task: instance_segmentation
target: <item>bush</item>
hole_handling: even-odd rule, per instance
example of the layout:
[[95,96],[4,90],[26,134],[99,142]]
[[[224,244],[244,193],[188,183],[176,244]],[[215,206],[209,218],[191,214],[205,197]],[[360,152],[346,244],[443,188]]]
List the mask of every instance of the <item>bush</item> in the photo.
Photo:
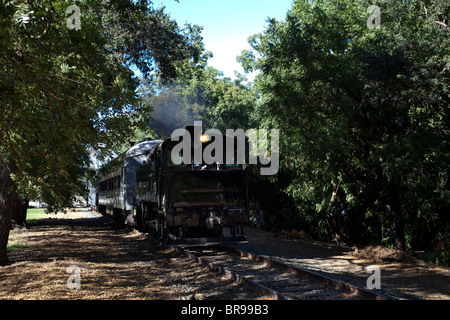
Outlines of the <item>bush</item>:
[[435,263],[441,266],[450,266],[450,233],[444,233],[446,234],[439,235],[435,238],[427,251],[421,258],[426,261]]

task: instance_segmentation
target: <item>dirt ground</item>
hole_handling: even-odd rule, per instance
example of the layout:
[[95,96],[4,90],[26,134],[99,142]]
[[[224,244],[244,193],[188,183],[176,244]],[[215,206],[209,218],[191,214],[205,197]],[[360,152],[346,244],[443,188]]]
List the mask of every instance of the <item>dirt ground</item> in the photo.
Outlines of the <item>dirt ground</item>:
[[[9,244],[14,248],[8,253],[13,264],[0,267],[0,299],[15,300],[19,299],[30,300],[89,300],[93,299],[108,300],[170,300],[201,299],[214,300],[266,299],[256,294],[245,292],[239,284],[216,274],[175,252],[150,242],[144,235],[113,222],[109,219],[85,210],[53,215],[48,219],[31,221],[26,229],[15,229],[11,231]],[[241,245],[243,249],[297,266],[311,269],[365,288],[368,275],[366,268],[371,265],[378,265],[381,270],[382,293],[405,299],[450,299],[450,268],[443,268],[415,259],[406,258],[386,249],[376,248],[355,249],[320,243],[306,238],[278,237],[274,234],[248,228],[249,245]]]
[[177,253],[151,242],[138,232],[117,224],[108,219],[89,212],[81,211],[55,215],[50,219],[31,221],[26,229],[11,230],[10,241],[14,249],[9,252],[9,258],[14,263],[0,267],[0,299],[53,300],[69,299],[86,300],[94,299],[109,300],[124,300],[139,299],[162,300],[205,299],[212,300],[257,299],[264,298],[244,291],[236,282],[220,277]]
[[249,243],[240,246],[243,250],[266,256],[287,264],[312,270],[333,278],[356,285],[363,288],[367,287],[367,279],[373,274],[367,272],[369,266],[379,266],[380,274],[380,293],[400,299],[427,300],[450,300],[450,268],[441,267],[415,258],[404,252],[379,246],[369,246],[365,248],[353,248],[318,242],[303,235],[279,234],[253,229],[247,229]]

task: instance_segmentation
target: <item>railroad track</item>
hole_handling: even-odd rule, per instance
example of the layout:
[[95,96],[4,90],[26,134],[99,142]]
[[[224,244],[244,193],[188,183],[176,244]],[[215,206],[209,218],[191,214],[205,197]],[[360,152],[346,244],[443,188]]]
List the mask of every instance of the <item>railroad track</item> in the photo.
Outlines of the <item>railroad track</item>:
[[295,267],[235,248],[226,246],[218,247],[207,247],[187,248],[175,247],[163,242],[157,241],[161,245],[166,245],[179,252],[184,254],[190,259],[198,262],[206,266],[211,270],[224,274],[238,282],[248,289],[252,290],[276,300],[396,300],[395,298],[380,294],[376,292],[337,280],[306,269]]
[[197,261],[212,270],[225,274],[229,277],[239,282],[245,287],[250,290],[255,290],[262,294],[277,300],[390,300],[394,299],[363,288],[362,288],[327,277],[315,272],[299,268],[295,268],[273,260],[230,247],[223,247],[207,248],[204,247],[200,248],[173,248],[185,254],[191,259]]

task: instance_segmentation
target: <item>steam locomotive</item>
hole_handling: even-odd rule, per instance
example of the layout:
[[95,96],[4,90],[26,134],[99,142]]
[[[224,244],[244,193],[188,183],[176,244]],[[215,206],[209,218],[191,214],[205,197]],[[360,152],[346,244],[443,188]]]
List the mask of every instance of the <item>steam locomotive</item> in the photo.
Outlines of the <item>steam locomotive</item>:
[[240,164],[218,161],[208,164],[203,159],[199,161],[192,156],[190,163],[174,161],[174,155],[184,159],[189,159],[189,151],[194,155],[197,149],[204,150],[214,141],[205,135],[195,135],[195,128],[191,126],[185,129],[191,138],[191,149],[174,152],[178,142],[171,139],[163,141],[145,140],[134,146],[119,158],[109,171],[98,176],[99,183],[97,199],[99,212],[113,215],[147,232],[152,236],[177,246],[191,246],[246,242],[244,227],[249,221],[247,185],[247,175],[244,167]]

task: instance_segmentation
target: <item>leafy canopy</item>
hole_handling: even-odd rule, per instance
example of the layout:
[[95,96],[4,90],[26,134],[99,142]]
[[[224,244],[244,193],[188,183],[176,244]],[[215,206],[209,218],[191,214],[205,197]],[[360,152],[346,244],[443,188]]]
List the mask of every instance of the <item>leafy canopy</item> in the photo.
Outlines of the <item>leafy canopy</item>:
[[419,245],[423,236],[430,237],[449,229],[448,212],[450,150],[449,145],[449,83],[450,55],[448,19],[450,6],[448,1],[392,1],[378,2],[381,13],[380,29],[367,27],[369,1],[296,0],[285,21],[269,20],[265,31],[248,39],[253,50],[244,51],[239,59],[247,71],[260,70],[255,83],[262,96],[262,104],[258,107],[261,120],[282,130],[282,166],[287,173],[283,188],[297,204],[297,212],[303,222],[314,225],[313,232],[322,236],[333,235],[350,242],[358,242],[385,239],[391,244],[393,233],[398,247],[404,247],[403,225],[406,226],[406,240],[411,245]]
[[175,76],[177,61],[197,58],[196,43],[202,40],[191,25],[182,29],[164,13],[163,9],[154,9],[150,1],[114,0],[93,0],[77,1],[81,15],[81,28],[77,30],[67,28],[67,19],[71,16],[65,12],[73,1],[11,1],[1,0],[0,7],[0,156],[4,163],[15,163],[12,175],[18,189],[32,197],[38,197],[53,205],[68,205],[72,196],[81,192],[83,175],[90,162],[90,153],[95,151],[99,158],[104,158],[128,139],[133,127],[145,127],[144,117],[151,109],[150,105],[141,102],[136,93],[139,82],[134,73],[137,69],[144,78],[150,79],[157,76],[165,80]]

